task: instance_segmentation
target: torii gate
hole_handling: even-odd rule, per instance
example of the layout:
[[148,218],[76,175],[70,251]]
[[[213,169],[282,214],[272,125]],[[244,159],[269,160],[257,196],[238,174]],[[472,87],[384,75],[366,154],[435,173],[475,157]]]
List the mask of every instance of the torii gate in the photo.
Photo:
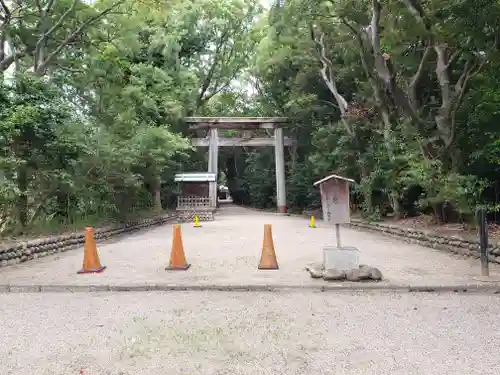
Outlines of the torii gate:
[[[294,140],[283,136],[283,125],[289,120],[281,117],[188,117],[184,120],[190,125],[188,129],[197,131],[198,138],[192,139],[193,145],[200,147],[209,147],[209,151],[208,172],[214,173],[218,174],[218,147],[231,147],[246,146],[251,147],[274,146],[275,150],[276,180],[277,202],[277,209],[279,213],[286,213],[286,187],[285,172],[284,147],[296,144]],[[209,194],[213,207],[217,202],[217,182],[210,183]],[[241,132],[240,137],[219,137],[219,129],[230,130],[236,130]],[[272,130],[274,134],[270,134]]]

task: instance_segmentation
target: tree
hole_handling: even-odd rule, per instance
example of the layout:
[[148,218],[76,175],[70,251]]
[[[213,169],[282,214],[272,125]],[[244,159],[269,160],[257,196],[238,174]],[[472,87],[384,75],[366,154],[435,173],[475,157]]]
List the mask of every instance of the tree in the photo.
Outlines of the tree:
[[19,62],[27,67],[37,75],[44,75],[49,67],[66,48],[72,47],[81,42],[89,28],[97,24],[107,15],[114,11],[124,0],[114,0],[100,10],[79,0],[68,0],[61,2],[53,0],[32,0],[28,1],[14,0],[10,6],[5,1],[1,1],[0,12],[0,19],[2,23],[0,31],[0,71],[4,72],[15,62]]

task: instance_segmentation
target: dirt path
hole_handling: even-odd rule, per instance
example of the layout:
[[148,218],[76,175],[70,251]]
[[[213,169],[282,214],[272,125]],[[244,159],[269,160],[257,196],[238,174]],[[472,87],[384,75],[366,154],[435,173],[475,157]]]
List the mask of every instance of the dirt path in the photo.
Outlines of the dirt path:
[[[101,245],[99,249],[102,263],[108,267],[102,274],[80,275],[75,274],[82,264],[82,250],[77,250],[0,270],[0,284],[69,284],[73,285],[104,284],[118,285],[123,284],[164,283],[179,285],[203,285],[207,284],[234,285],[248,284],[259,285],[273,284],[288,285],[318,285],[323,280],[312,280],[304,270],[305,264],[322,259],[322,247],[335,244],[335,232],[318,221],[319,229],[308,228],[308,219],[284,216],[254,211],[235,206],[224,207],[215,221],[202,223],[203,228],[194,228],[188,223],[182,225],[183,242],[187,258],[192,267],[186,272],[166,272],[164,268],[168,262],[171,244],[172,226],[166,225],[120,239],[116,242]],[[462,259],[449,253],[409,244],[377,234],[342,228],[342,243],[360,249],[360,262],[380,268],[385,278],[384,283],[450,285],[474,283],[473,277],[479,274],[479,261],[474,259]],[[276,271],[261,271],[257,270],[262,245],[263,227],[267,223],[272,224],[275,245],[280,269]],[[492,265],[492,274],[500,274],[498,266]]]

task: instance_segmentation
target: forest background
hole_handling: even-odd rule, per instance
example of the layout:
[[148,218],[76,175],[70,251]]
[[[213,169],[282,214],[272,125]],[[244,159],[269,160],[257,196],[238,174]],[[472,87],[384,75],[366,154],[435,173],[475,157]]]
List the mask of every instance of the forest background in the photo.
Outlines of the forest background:
[[[175,172],[206,170],[206,150],[192,148],[184,116],[284,116],[290,119],[284,134],[298,139],[298,146],[286,150],[288,210],[300,213],[320,207],[319,192],[311,183],[332,172],[355,179],[351,198],[354,211],[368,220],[420,217],[435,222],[473,223],[477,206],[486,206],[493,221],[500,209],[500,58],[500,2],[496,0],[292,0],[267,4],[254,0],[101,0],[90,3],[79,0],[0,0],[0,174],[0,236],[10,236],[120,220],[170,209],[176,200]],[[274,149],[229,148],[220,151],[219,164],[221,181],[227,184],[236,203],[262,208],[275,208]]]

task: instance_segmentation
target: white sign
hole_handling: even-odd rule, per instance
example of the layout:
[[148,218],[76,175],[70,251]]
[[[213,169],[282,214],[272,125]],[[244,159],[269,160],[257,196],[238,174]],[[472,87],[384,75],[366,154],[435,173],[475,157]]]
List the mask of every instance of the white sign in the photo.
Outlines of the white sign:
[[333,178],[320,184],[320,189],[324,222],[330,224],[344,224],[350,222],[349,191],[349,181]]

